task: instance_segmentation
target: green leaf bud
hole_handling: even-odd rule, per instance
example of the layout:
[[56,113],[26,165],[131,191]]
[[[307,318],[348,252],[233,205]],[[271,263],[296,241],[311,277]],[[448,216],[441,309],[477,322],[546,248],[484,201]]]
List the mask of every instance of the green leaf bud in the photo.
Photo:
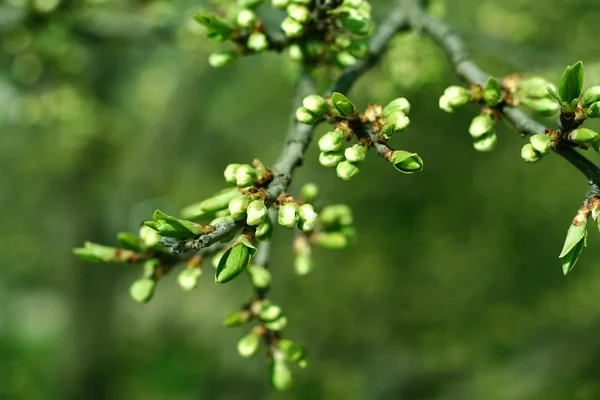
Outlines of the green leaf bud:
[[309,204],[305,204],[300,206],[298,210],[298,214],[299,218],[298,227],[301,230],[305,232],[312,231],[315,226],[317,221],[318,215],[315,211],[313,206]]
[[353,56],[350,52],[346,51],[342,51],[336,54],[336,61],[343,67],[348,67],[353,65],[357,63],[358,62],[357,58]]
[[399,110],[397,110],[389,115],[385,120],[385,124],[394,124],[395,130],[399,132],[404,130],[409,126],[410,120],[406,114]]
[[209,227],[194,222],[176,218],[168,215],[158,210],[156,210],[153,215],[153,221],[145,221],[144,224],[157,231],[161,236],[172,237],[178,239],[185,239],[204,234],[209,231]]
[[237,345],[238,353],[243,357],[248,358],[254,355],[258,350],[260,345],[260,341],[263,336],[258,333],[253,331],[239,340]]
[[584,70],[582,62],[580,61],[566,68],[562,76],[559,86],[559,95],[563,103],[570,105],[572,101],[579,97],[581,94],[584,76]]
[[344,135],[342,131],[338,130],[334,130],[326,133],[319,139],[318,143],[319,149],[323,152],[334,152],[342,150],[344,141]]
[[382,138],[385,140],[387,140],[391,138],[395,132],[395,124],[387,124],[383,126],[380,133]]
[[413,153],[403,150],[399,150],[392,153],[390,161],[396,170],[406,174],[410,174],[421,171],[423,168],[423,162],[417,153]]
[[247,215],[247,225],[251,226],[255,226],[259,225],[264,222],[268,211],[266,205],[262,199],[258,199],[251,202],[248,207],[246,211]]
[[333,250],[338,250],[343,249],[347,247],[349,243],[348,238],[343,234],[339,232],[314,232],[310,237],[311,243],[315,245],[326,249]]
[[487,115],[479,115],[474,117],[469,127],[469,133],[472,137],[476,139],[481,137],[492,132],[494,128],[494,124],[491,116]]
[[587,217],[584,213],[579,212],[574,219],[572,223],[569,227],[565,241],[563,247],[559,256],[561,258],[565,257],[579,242],[583,242],[586,238],[587,232]]
[[536,151],[532,144],[528,143],[523,146],[521,150],[521,157],[525,162],[530,163],[534,163],[539,162],[542,158],[542,154]]
[[264,321],[274,321],[279,318],[282,314],[282,310],[280,306],[273,304],[264,304],[259,313],[259,318]]
[[317,123],[319,121],[320,117],[317,116],[311,112],[305,107],[301,107],[296,110],[296,119],[301,123],[309,125],[313,125]]
[[530,142],[534,150],[543,155],[547,154],[552,150],[553,144],[552,138],[550,136],[543,134],[538,134],[530,136]]
[[230,201],[240,193],[236,188],[228,188],[202,201],[188,206],[181,210],[182,217],[188,219],[196,219],[205,216],[214,216],[218,211],[226,210]]
[[290,0],[271,0],[271,3],[274,8],[281,9],[286,9],[290,2]]
[[247,45],[250,49],[256,52],[260,52],[266,50],[269,45],[268,40],[265,34],[260,32],[256,32],[251,34],[248,38]]
[[283,355],[281,356],[282,360],[277,357],[278,353],[275,353],[273,358],[271,361],[269,371],[269,380],[273,387],[279,390],[284,390],[290,387],[292,381],[292,377],[291,372],[286,364],[283,359]]
[[301,47],[297,44],[292,44],[288,46],[288,55],[291,60],[297,62],[302,62],[304,58],[304,53]]
[[243,9],[236,15],[236,21],[239,27],[250,29],[255,26],[257,19],[257,15],[253,10],[247,9]]
[[250,321],[251,317],[252,317],[251,313],[247,310],[239,311],[228,313],[223,321],[223,325],[226,327],[233,327],[240,326]]
[[397,111],[400,111],[408,116],[410,109],[410,104],[406,98],[402,97],[393,100],[383,108],[382,113],[382,117],[386,118]]
[[321,96],[317,95],[311,95],[303,98],[303,106],[313,114],[317,116],[321,116],[325,114],[329,111],[329,105],[325,98]]
[[148,278],[141,278],[133,282],[129,289],[130,296],[136,301],[140,303],[147,303],[153,296],[156,284],[155,280]]
[[582,95],[580,102],[581,107],[585,109],[594,103],[600,102],[600,85],[595,85],[597,86],[592,86],[585,90]]
[[151,228],[144,225],[140,229],[138,234],[141,242],[141,245],[145,248],[152,248],[159,244],[161,239],[160,235],[156,231]]
[[291,18],[303,24],[307,23],[311,18],[311,13],[309,9],[305,6],[297,4],[290,4],[286,10],[290,18]]
[[257,226],[255,234],[256,239],[260,241],[267,241],[271,239],[273,234],[273,224],[270,218],[266,217],[263,222]]
[[121,247],[128,250],[136,251],[140,251],[141,246],[139,237],[129,232],[119,232],[117,235],[117,239]]
[[585,112],[585,115],[589,118],[600,118],[600,101],[594,103],[589,106]]
[[292,229],[297,223],[299,218],[297,211],[298,207],[295,203],[289,202],[291,203],[286,203],[280,206],[278,212],[278,222],[281,226]]
[[236,185],[239,187],[246,187],[254,185],[256,178],[256,173],[254,169],[251,165],[246,164],[242,164],[237,168],[235,176],[236,180]]
[[256,265],[249,265],[248,270],[253,285],[254,287],[264,289],[269,287],[271,283],[271,274],[269,270],[264,267]]
[[340,162],[344,160],[344,155],[340,152],[321,152],[319,156],[319,160],[320,164],[326,167],[331,168],[336,167]]
[[451,112],[453,111],[448,111],[448,109],[452,110],[468,103],[471,97],[471,93],[469,89],[464,88],[460,86],[449,86],[444,92],[443,98],[445,98],[446,107],[442,107],[442,99],[440,99],[440,108],[446,111]]
[[240,194],[233,198],[229,203],[228,208],[232,218],[237,221],[246,218],[246,211],[252,200],[250,196]]
[[483,90],[483,98],[485,103],[490,106],[496,106],[500,104],[503,100],[503,91],[501,86],[499,82],[494,77],[490,77],[487,82],[485,87]]
[[235,185],[237,181],[236,178],[236,173],[241,164],[228,164],[224,172],[224,176],[227,183],[234,185]]
[[286,17],[282,22],[280,26],[286,37],[291,38],[297,38],[303,35],[304,31],[304,27],[303,24],[290,17]]
[[345,181],[349,181],[359,173],[359,168],[355,165],[347,161],[342,161],[337,165],[336,170],[337,176]]
[[269,330],[278,332],[284,330],[287,325],[287,319],[285,316],[281,315],[281,316],[274,320],[265,323],[265,327]]
[[366,147],[361,144],[356,144],[352,146],[347,148],[346,147],[344,154],[346,159],[350,162],[354,163],[358,163],[364,161],[366,157],[367,151]]
[[526,98],[523,101],[524,104],[532,110],[542,116],[551,116],[555,114],[560,109],[560,105],[555,100],[551,98],[531,99]]
[[583,144],[592,142],[599,138],[600,135],[596,132],[590,129],[581,127],[572,131],[569,135],[569,140],[575,143],[579,144]]
[[303,346],[298,343],[288,339],[283,338],[278,340],[277,344],[278,348],[282,351],[288,361],[295,362],[299,362],[305,360],[308,356],[308,350]]
[[177,278],[178,283],[184,290],[188,291],[193,289],[197,287],[198,281],[202,271],[200,268],[186,268],[180,272]]
[[341,22],[344,27],[350,32],[355,35],[360,36],[367,36],[371,32],[372,26],[372,20],[361,15],[357,13],[353,13],[341,18]]
[[294,269],[296,274],[301,276],[305,275],[309,273],[313,270],[312,253],[311,249],[310,244],[306,236],[300,235],[295,237],[293,244],[294,253],[295,257],[294,262]]
[[215,277],[215,282],[220,284],[228,282],[234,279],[247,268],[253,252],[257,250],[248,241],[244,242],[243,241],[236,244],[227,250],[220,260]]
[[319,196],[320,192],[319,188],[316,184],[312,183],[307,183],[302,186],[301,190],[301,194],[305,201],[310,202],[312,202],[316,200]]
[[474,141],[473,144],[474,149],[481,152],[487,152],[492,151],[495,147],[497,143],[497,135],[493,132],[482,136]]
[[238,56],[233,52],[228,50],[222,50],[220,51],[214,52],[210,54],[208,59],[209,65],[215,68],[221,68],[227,65]]
[[334,92],[331,97],[332,104],[336,109],[342,118],[350,119],[355,117],[358,113],[357,107],[351,102],[342,94],[338,92]]

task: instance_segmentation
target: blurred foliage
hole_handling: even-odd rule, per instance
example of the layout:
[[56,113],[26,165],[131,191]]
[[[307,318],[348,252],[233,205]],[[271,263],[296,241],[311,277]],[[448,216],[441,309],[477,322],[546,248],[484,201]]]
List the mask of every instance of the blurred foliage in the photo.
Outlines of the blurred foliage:
[[[287,310],[290,334],[311,348],[310,368],[296,374],[293,388],[276,394],[263,379],[265,359],[241,360],[234,345],[244,332],[221,327],[221,317],[247,298],[245,282],[218,287],[204,278],[191,294],[179,290],[174,275],[166,278],[151,304],[141,306],[130,299],[126,289],[139,272],[128,266],[90,265],[74,259],[70,249],[86,239],[113,244],[115,231],[134,230],[158,207],[170,213],[221,188],[224,165],[257,157],[270,164],[278,155],[287,125],[295,72],[287,61],[274,55],[247,58],[218,71],[209,68],[205,58],[216,48],[191,21],[190,15],[204,4],[192,1],[100,0],[6,0],[0,4],[0,197],[5,227],[0,246],[0,397],[12,399],[256,399],[600,399],[600,342],[596,336],[600,323],[600,271],[592,260],[600,255],[596,232],[576,269],[564,279],[557,256],[566,230],[587,189],[584,177],[555,155],[531,167],[520,160],[521,139],[507,123],[498,128],[498,148],[488,155],[474,152],[466,128],[477,110],[466,107],[449,116],[436,107],[444,87],[457,82],[441,50],[413,33],[399,35],[380,66],[366,75],[350,94],[362,104],[405,96],[412,102],[411,128],[398,141],[422,155],[427,167],[419,176],[401,176],[375,156],[370,158],[352,183],[344,183],[318,165],[316,145],[309,150],[306,165],[296,173],[293,191],[308,180],[321,184],[324,202],[348,202],[356,212],[359,245],[342,253],[317,252],[315,272],[301,280],[293,275],[290,235],[275,242],[272,297]],[[476,61],[493,74],[538,74],[556,82],[565,66],[581,59],[586,63],[586,84],[600,83],[600,45],[592,28],[600,17],[600,5],[592,0],[443,1],[437,0],[431,6],[464,36]],[[373,18],[381,21],[391,2],[374,0]]]

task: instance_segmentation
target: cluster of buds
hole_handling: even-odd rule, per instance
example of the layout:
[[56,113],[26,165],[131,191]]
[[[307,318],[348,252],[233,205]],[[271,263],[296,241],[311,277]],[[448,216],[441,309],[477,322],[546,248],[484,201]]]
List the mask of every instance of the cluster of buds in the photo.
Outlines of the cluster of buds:
[[548,130],[543,134],[538,134],[530,136],[530,142],[524,145],[521,150],[521,156],[524,161],[528,163],[535,163],[541,160],[543,156],[547,154],[555,147],[559,137],[556,131],[552,130]]
[[270,50],[280,52],[286,49],[290,58],[296,61],[314,65],[318,64],[347,66],[353,64],[359,59],[367,57],[369,53],[369,46],[365,38],[372,32],[371,5],[367,0],[336,0],[321,2],[306,0],[272,0],[271,5],[275,8],[285,10],[287,15],[280,24],[282,37],[267,33],[264,23],[257,14],[257,8],[263,4],[265,0],[238,0],[238,8],[229,19],[223,19],[212,13],[201,12],[194,15],[195,20],[207,28],[207,37],[220,42],[228,40],[236,45],[236,50],[221,50],[209,55],[209,63],[214,67],[222,67],[228,64],[239,55],[248,55]]
[[473,146],[477,151],[486,152],[493,150],[497,141],[497,137],[494,126],[497,119],[497,113],[493,108],[484,107],[480,115],[474,117],[468,129],[469,133],[474,140],[473,142]]
[[[310,95],[304,99],[303,106],[297,109],[296,116],[298,121],[307,124],[316,124],[325,119],[334,126],[333,130],[326,133],[319,139],[318,144],[320,150],[319,161],[323,166],[336,169],[337,176],[344,180],[350,180],[359,173],[359,164],[365,160],[369,148],[378,146],[383,150],[379,153],[387,159],[399,171],[410,174],[421,170],[424,164],[417,154],[404,151],[396,151],[387,146],[386,142],[392,137],[394,133],[404,131],[408,126],[410,122],[408,115],[410,108],[409,102],[404,98],[397,98],[384,107],[378,104],[368,106],[364,113],[359,113],[358,108],[342,94],[336,92],[327,98],[316,95]],[[345,144],[355,137],[358,142],[345,148]]]
[[307,367],[308,350],[299,343],[283,337],[281,332],[287,325],[287,320],[280,306],[265,298],[255,298],[240,311],[229,313],[223,322],[225,327],[237,327],[254,321],[258,323],[244,336],[239,340],[237,346],[238,352],[242,357],[249,358],[255,355],[260,348],[261,341],[266,344],[267,354],[270,360],[269,377],[271,384],[278,389],[285,389],[292,383],[292,376],[287,363],[295,363],[302,368]]
[[545,79],[541,77],[534,77],[524,78],[514,77],[514,79],[505,79],[511,89],[513,104],[523,103],[533,111],[542,116],[551,116],[560,110],[560,104],[552,97],[551,92],[556,91],[556,86]]

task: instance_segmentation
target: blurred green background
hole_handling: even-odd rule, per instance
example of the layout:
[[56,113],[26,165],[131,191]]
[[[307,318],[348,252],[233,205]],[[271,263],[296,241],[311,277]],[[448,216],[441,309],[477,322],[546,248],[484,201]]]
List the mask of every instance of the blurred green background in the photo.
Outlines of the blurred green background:
[[[270,165],[280,153],[287,127],[295,71],[285,57],[270,54],[240,60],[221,70],[210,69],[205,58],[220,46],[206,40],[188,16],[204,5],[202,1],[84,0],[4,0],[0,2],[0,200],[3,226],[0,243],[0,399],[498,399],[600,399],[600,302],[599,235],[594,231],[576,270],[563,278],[558,257],[567,228],[587,190],[586,179],[561,158],[552,155],[539,164],[527,166],[518,155],[524,142],[508,124],[500,124],[498,149],[488,155],[474,152],[467,128],[478,107],[467,107],[450,116],[437,109],[438,98],[445,87],[458,82],[443,53],[425,37],[399,35],[380,66],[365,75],[349,96],[361,105],[406,96],[412,104],[410,129],[392,140],[392,146],[417,151],[425,161],[425,171],[411,176],[401,175],[375,155],[368,158],[358,177],[348,184],[318,164],[316,146],[311,147],[304,167],[296,172],[291,193],[310,180],[322,186],[322,204],[346,202],[354,208],[360,243],[345,252],[315,252],[316,270],[305,278],[293,276],[290,232],[279,231],[274,242],[272,299],[282,305],[290,321],[286,334],[312,349],[308,370],[294,370],[294,386],[286,392],[274,392],[266,382],[266,357],[244,360],[237,355],[236,342],[247,330],[221,328],[222,315],[237,308],[252,292],[244,279],[217,287],[208,272],[195,292],[183,293],[172,274],[160,282],[155,298],[145,307],[130,300],[127,287],[141,273],[137,267],[87,264],[74,258],[70,249],[88,240],[114,245],[116,231],[133,230],[158,207],[171,213],[224,187],[222,169],[230,162],[248,162],[257,156]],[[586,86],[600,81],[600,43],[593,28],[600,17],[600,3],[594,0],[458,0],[432,3],[435,11],[464,36],[477,63],[493,74],[538,74],[556,82],[565,66],[581,59],[586,66]],[[373,1],[375,19],[381,20],[393,2]],[[278,13],[265,16],[277,22]]]

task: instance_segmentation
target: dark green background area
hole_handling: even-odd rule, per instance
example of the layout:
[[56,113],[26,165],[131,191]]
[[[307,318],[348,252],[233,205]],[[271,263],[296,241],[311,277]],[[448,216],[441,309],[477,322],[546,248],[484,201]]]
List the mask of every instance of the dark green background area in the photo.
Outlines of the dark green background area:
[[[450,116],[437,108],[438,98],[446,86],[458,83],[442,51],[426,37],[400,34],[380,66],[365,75],[348,96],[362,106],[403,96],[411,100],[411,128],[391,140],[392,146],[418,152],[426,162],[422,173],[404,176],[372,153],[353,182],[344,182],[318,164],[316,146],[310,147],[304,167],[295,173],[292,194],[307,180],[321,185],[320,205],[345,202],[354,208],[359,244],[342,252],[315,251],[315,272],[301,279],[293,275],[290,232],[278,230],[274,242],[272,299],[282,305],[290,322],[285,333],[310,347],[311,357],[307,370],[294,370],[294,386],[286,392],[274,392],[266,382],[266,357],[244,360],[236,354],[236,342],[247,330],[221,328],[222,315],[237,308],[252,293],[245,278],[217,287],[208,267],[197,290],[187,294],[177,286],[174,274],[160,281],[155,298],[145,307],[130,300],[127,287],[141,272],[139,267],[87,264],[74,258],[70,249],[88,240],[114,245],[116,231],[135,230],[157,207],[171,213],[224,187],[222,169],[230,162],[250,162],[255,156],[271,165],[281,150],[288,122],[295,70],[285,57],[269,54],[238,60],[223,70],[210,69],[205,58],[220,45],[207,41],[188,17],[204,4],[191,1],[63,1],[57,13],[26,20],[26,26],[10,25],[18,17],[20,0],[5,0],[0,7],[0,203],[2,211],[0,241],[0,398],[15,399],[468,399],[509,400],[600,399],[600,302],[599,235],[593,229],[580,263],[565,279],[557,257],[567,229],[587,189],[586,178],[558,156],[550,155],[537,165],[526,165],[518,153],[525,142],[507,123],[500,123],[497,149],[488,155],[475,152],[466,129],[479,108],[470,105]],[[597,1],[526,0],[432,2],[435,11],[463,36],[478,64],[498,77],[516,72],[539,75],[556,82],[565,66],[583,59],[587,85],[600,82],[600,45],[596,30],[600,7]],[[373,1],[375,19],[381,20],[393,2]],[[278,13],[265,16],[277,24]]]

